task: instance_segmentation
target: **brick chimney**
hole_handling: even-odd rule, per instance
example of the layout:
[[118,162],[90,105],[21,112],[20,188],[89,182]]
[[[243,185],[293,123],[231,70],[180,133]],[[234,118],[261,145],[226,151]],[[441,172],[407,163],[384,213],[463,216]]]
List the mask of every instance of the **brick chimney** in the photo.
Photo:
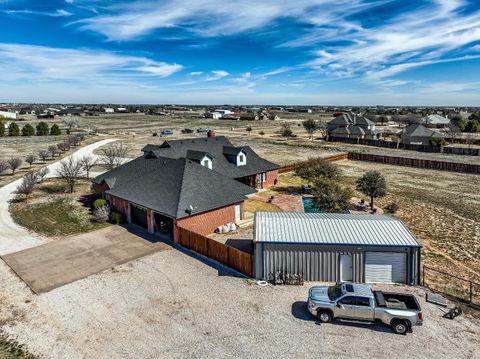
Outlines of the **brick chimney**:
[[214,130],[209,130],[207,133],[207,137],[215,137],[216,134],[215,134]]

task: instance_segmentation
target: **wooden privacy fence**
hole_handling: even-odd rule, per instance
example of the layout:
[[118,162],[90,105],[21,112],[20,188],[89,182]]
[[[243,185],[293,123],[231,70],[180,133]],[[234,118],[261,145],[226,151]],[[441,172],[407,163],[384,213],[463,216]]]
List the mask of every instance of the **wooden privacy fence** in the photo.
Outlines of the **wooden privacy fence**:
[[369,154],[365,153],[349,152],[348,157],[349,160],[354,160],[374,162],[395,165],[429,169],[476,174],[480,174],[480,165],[463,163],[459,163],[442,161],[421,159],[402,157],[379,155]]
[[254,256],[250,254],[224,244],[181,227],[178,227],[179,233],[179,244],[183,247],[190,249],[209,258],[219,262],[251,277],[253,276],[254,266]]
[[344,152],[336,154],[329,156],[316,158],[305,161],[300,162],[293,164],[284,166],[279,168],[279,173],[291,172],[295,170],[298,166],[302,165],[306,165],[317,162],[317,161],[322,160],[329,162],[337,161],[341,160],[348,159],[348,154],[347,152]]

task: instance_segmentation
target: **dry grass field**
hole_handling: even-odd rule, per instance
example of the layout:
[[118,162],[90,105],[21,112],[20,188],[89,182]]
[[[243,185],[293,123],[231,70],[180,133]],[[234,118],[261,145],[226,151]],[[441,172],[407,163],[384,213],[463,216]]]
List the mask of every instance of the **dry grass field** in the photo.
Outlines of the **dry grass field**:
[[[480,250],[479,246],[480,220],[480,202],[478,190],[480,183],[480,176],[406,168],[360,162],[344,161],[340,163],[350,184],[367,169],[378,169],[386,175],[389,183],[389,195],[378,202],[382,207],[391,202],[397,203],[400,208],[397,215],[404,220],[425,246],[424,256],[426,264],[455,274],[459,274],[480,281]],[[181,134],[181,129],[211,128],[219,135],[228,136],[235,145],[249,145],[262,156],[281,165],[292,163],[314,157],[326,156],[338,151],[358,151],[372,153],[480,164],[480,157],[422,153],[411,151],[383,149],[375,147],[351,145],[342,143],[328,143],[320,140],[310,141],[301,124],[306,118],[313,118],[325,122],[330,119],[329,115],[314,113],[280,113],[281,119],[276,121],[240,121],[207,119],[201,118],[201,112],[186,112],[173,116],[152,116],[141,114],[103,114],[99,116],[81,118],[80,131],[97,131],[99,136],[89,137],[89,141],[112,136],[120,138],[128,150],[130,158],[138,156],[142,147],[149,143],[161,144],[164,140],[191,137],[203,138],[205,133]],[[26,138],[19,137],[14,139],[8,138],[0,138],[0,158],[7,158],[15,154],[25,155],[47,146],[51,138],[42,138],[38,137]],[[289,123],[296,137],[288,140],[279,136],[280,125],[285,122]],[[153,132],[159,134],[164,129],[174,130],[174,136],[153,136]],[[13,178],[11,175],[0,176],[0,186]],[[61,123],[60,119],[46,121],[52,123]],[[249,134],[246,130],[247,126],[253,128]],[[31,120],[34,125],[39,120]],[[96,154],[100,153],[101,149],[97,149]]]

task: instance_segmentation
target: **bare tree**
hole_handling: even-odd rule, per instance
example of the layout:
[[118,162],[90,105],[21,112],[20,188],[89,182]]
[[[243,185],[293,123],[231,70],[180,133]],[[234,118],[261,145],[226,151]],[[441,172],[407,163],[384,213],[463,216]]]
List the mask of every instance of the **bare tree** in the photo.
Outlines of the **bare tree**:
[[33,154],[31,154],[26,156],[25,161],[26,162],[28,163],[30,168],[31,168],[32,164],[37,160],[37,157]]
[[54,158],[58,153],[58,149],[56,145],[52,145],[48,147],[48,151],[49,151],[52,158],[53,160]]
[[97,160],[90,155],[85,155],[81,160],[82,166],[84,171],[85,169],[86,173],[86,177],[87,179],[89,178],[90,170],[97,164]]
[[24,195],[26,201],[28,200],[28,196],[33,192],[35,184],[37,183],[37,176],[36,172],[32,171],[29,171],[23,176],[22,181],[19,185],[16,190],[16,193],[19,194]]
[[50,155],[50,152],[46,150],[40,150],[38,153],[40,158],[44,161],[42,162],[46,162],[46,161]]
[[117,167],[121,165],[124,161],[124,160],[127,155],[127,150],[122,143],[117,143],[109,146],[103,149],[102,150],[102,162],[106,165],[108,169],[112,169]]
[[61,151],[64,152],[68,150],[66,145],[65,142],[62,142],[57,144],[57,148]]
[[107,205],[103,205],[96,208],[94,210],[93,214],[96,221],[100,223],[104,223],[107,222],[110,216],[110,210],[108,206]]
[[74,117],[68,116],[63,119],[63,124],[68,127],[70,133],[73,128],[77,128],[80,124],[80,120],[78,117]]
[[15,174],[16,170],[20,167],[23,161],[19,158],[18,157],[14,157],[7,160],[9,167],[12,171],[12,175]]
[[37,181],[39,183],[43,182],[43,181],[45,177],[50,171],[48,167],[42,167],[36,171]]
[[2,160],[0,160],[0,174],[1,174],[9,168],[9,166],[7,162]]
[[59,163],[59,167],[57,170],[57,175],[61,178],[65,180],[68,186],[70,193],[73,193],[75,185],[82,171],[82,163],[70,156],[66,159],[65,159]]

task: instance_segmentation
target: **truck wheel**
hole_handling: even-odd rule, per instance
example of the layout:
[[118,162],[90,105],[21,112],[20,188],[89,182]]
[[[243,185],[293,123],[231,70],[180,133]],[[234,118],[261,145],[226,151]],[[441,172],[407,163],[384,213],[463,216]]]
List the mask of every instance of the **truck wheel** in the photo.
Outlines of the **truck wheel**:
[[328,323],[332,321],[332,316],[331,312],[327,311],[319,311],[318,310],[317,315],[318,320],[324,323]]
[[404,321],[399,320],[392,323],[392,328],[395,333],[404,335],[407,333],[408,329],[408,324]]

